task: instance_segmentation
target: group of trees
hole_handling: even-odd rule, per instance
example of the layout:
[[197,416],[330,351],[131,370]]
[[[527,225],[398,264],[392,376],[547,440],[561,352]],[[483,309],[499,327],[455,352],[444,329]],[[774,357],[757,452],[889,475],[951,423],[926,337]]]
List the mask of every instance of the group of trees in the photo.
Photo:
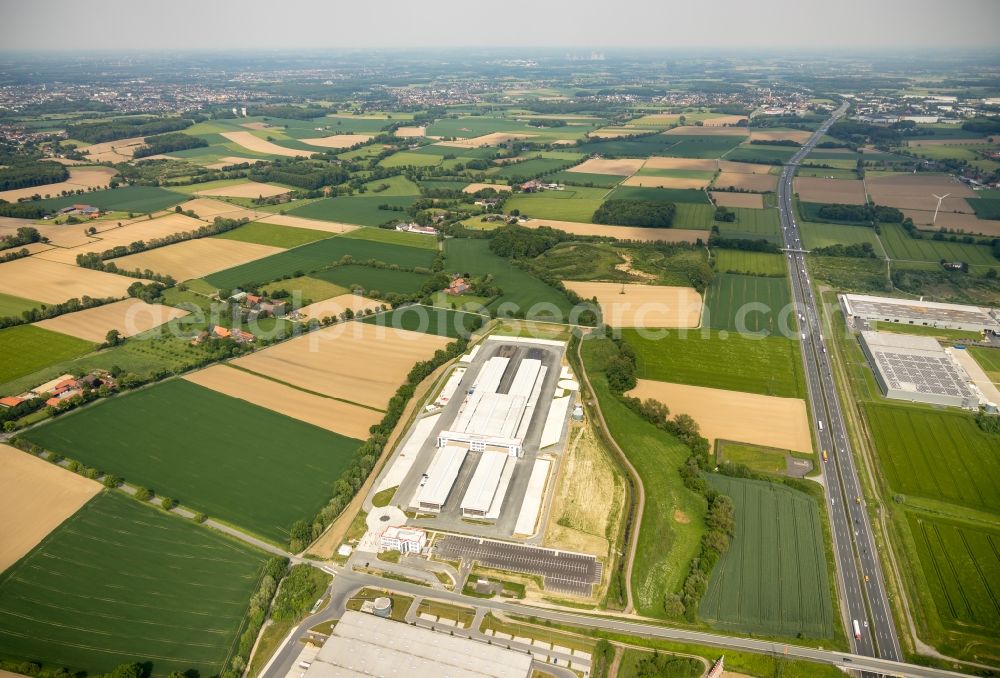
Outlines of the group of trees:
[[217,235],[241,227],[248,222],[248,218],[236,219],[228,219],[220,217],[216,217],[212,224],[202,226],[195,230],[176,233],[146,241],[138,240],[131,243],[127,246],[121,245],[98,253],[90,252],[77,255],[76,259],[77,265],[89,268],[99,268],[103,261],[186,241]]
[[717,227],[713,226],[712,233],[709,239],[709,246],[714,248],[773,253],[780,253],[780,248],[777,244],[765,239],[756,239],[726,238],[719,235]]
[[140,118],[117,118],[105,121],[82,123],[67,126],[66,131],[70,138],[94,144],[132,137],[144,137],[179,131],[187,128],[195,124],[193,119],[174,117],[152,118],[142,117]]
[[812,250],[813,254],[824,256],[837,257],[862,258],[877,258],[878,256],[871,243],[866,242],[846,245],[839,243],[830,246],[818,248]]
[[33,227],[19,227],[13,235],[4,236],[0,236],[0,250],[22,246],[41,241],[42,237],[37,229]]
[[208,146],[208,142],[202,138],[189,135],[179,132],[148,137],[144,139],[145,144],[135,150],[133,157],[137,159],[155,155]]
[[0,168],[0,190],[8,190],[25,188],[62,182],[69,178],[69,172],[64,165],[54,162],[30,160],[25,161],[21,160]]
[[60,304],[44,305],[23,311],[21,317],[11,316],[0,317],[0,329],[16,325],[35,322],[64,314],[86,309],[117,301],[114,297],[102,298],[93,298],[85,295],[81,298],[72,298]]
[[722,222],[731,223],[736,221],[736,213],[724,206],[717,206],[713,218],[717,222]]
[[250,654],[266,618],[279,583],[288,571],[288,559],[283,557],[271,557],[265,565],[264,572],[257,589],[253,595],[246,616],[246,626],[238,641],[236,649],[229,661],[229,665],[222,670],[219,678],[240,678],[246,669]]
[[549,250],[557,244],[569,238],[566,233],[547,227],[535,229],[514,225],[506,225],[491,232],[489,246],[491,251],[501,257],[516,259],[534,258]]
[[836,204],[823,204],[817,209],[817,214],[821,219],[833,221],[885,223],[901,223],[905,216],[899,209],[892,207],[868,204],[860,205]]
[[281,183],[309,190],[316,190],[329,185],[338,185],[347,182],[351,177],[350,172],[343,167],[321,160],[312,160],[297,158],[275,159],[271,164],[256,164],[250,170],[248,175],[251,180],[262,182],[272,182]]
[[0,199],[0,216],[6,217],[30,219],[39,219],[47,215],[51,211],[34,202],[17,202],[13,203]]
[[676,204],[669,202],[638,200],[610,199],[601,204],[594,213],[592,219],[594,223],[616,225],[646,227],[668,227],[672,226],[676,211]]

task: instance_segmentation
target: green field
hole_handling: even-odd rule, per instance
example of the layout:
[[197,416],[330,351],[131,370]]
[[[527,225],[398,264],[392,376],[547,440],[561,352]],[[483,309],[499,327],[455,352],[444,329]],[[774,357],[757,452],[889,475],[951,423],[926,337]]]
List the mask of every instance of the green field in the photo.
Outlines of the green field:
[[847,245],[865,243],[870,243],[878,255],[884,256],[884,251],[873,228],[865,226],[856,226],[827,223],[803,222],[799,225],[803,246],[807,249],[813,249],[831,246],[837,244]]
[[637,376],[648,379],[784,397],[805,397],[805,388],[797,341],[776,337],[757,339],[742,337],[731,333],[723,340],[719,331],[689,331],[685,337],[682,332],[672,331],[662,339],[642,338],[637,330],[623,329],[622,336],[633,348],[637,355]]
[[677,140],[677,143],[669,148],[669,155],[674,157],[693,158],[720,158],[733,151],[746,138],[739,135],[711,135],[703,136],[685,135],[666,138]]
[[420,195],[419,187],[412,181],[406,177],[400,175],[370,181],[364,185],[366,194],[370,196],[376,195],[381,196],[416,196]]
[[82,463],[123,477],[128,481],[173,498],[191,508],[236,525],[280,544],[287,540],[289,526],[298,519],[310,520],[329,498],[331,485],[351,460],[360,442],[179,379],[111,399],[61,418],[24,434],[29,440]]
[[332,237],[332,233],[310,229],[269,224],[262,222],[254,222],[214,237],[289,249]]
[[986,525],[935,517],[915,512],[906,512],[907,521],[915,544],[920,566],[941,622],[945,629],[963,634],[978,634],[996,640],[1000,622],[1000,554],[997,547],[1000,542],[1000,530]]
[[42,302],[34,301],[26,298],[0,293],[0,317],[21,317],[22,312],[43,306]]
[[1000,350],[977,347],[968,347],[970,353],[986,373],[990,380],[996,383],[1000,383]]
[[47,366],[77,357],[92,351],[96,348],[94,344],[85,340],[30,325],[19,325],[0,330],[0,384],[37,371]]
[[288,214],[296,216],[366,226],[377,226],[392,220],[407,220],[407,212],[381,209],[382,204],[405,209],[415,201],[415,196],[367,195],[360,196],[344,196],[323,199],[289,211]]
[[761,252],[721,249],[715,249],[714,254],[716,261],[715,270],[724,273],[731,273],[768,276],[785,276],[787,269],[783,255]]
[[977,199],[971,199],[967,201],[980,219],[985,219],[996,220],[1000,219],[1000,199],[994,198],[979,198]]
[[608,199],[636,200],[663,202],[705,204],[710,204],[708,196],[704,190],[690,189],[649,188],[637,186],[619,186],[608,195]]
[[732,498],[736,509],[736,533],[728,550],[713,569],[708,588],[699,608],[700,615],[715,628],[738,632],[791,637],[832,638],[834,618],[830,597],[820,516],[816,501],[804,493],[776,483],[734,478],[713,474],[708,476],[708,482],[714,489]]
[[532,218],[583,222],[590,223],[594,213],[602,203],[607,190],[596,188],[575,187],[560,191],[546,191],[539,193],[517,194],[507,199],[504,204],[504,210],[519,209],[522,215]]
[[485,240],[451,238],[446,241],[446,269],[451,272],[469,272],[474,278],[488,273],[492,275],[497,285],[504,292],[488,306],[492,310],[525,313],[530,319],[558,319],[565,322],[573,306],[563,293],[513,265],[510,261],[494,254],[489,249],[489,242]]
[[754,445],[724,441],[717,441],[717,459],[719,463],[726,461],[745,466],[756,472],[774,475],[785,475],[787,470],[787,457],[792,451]]
[[192,670],[203,676],[219,675],[237,642],[252,593],[257,589],[265,558],[263,553],[208,529],[148,507],[117,492],[98,495],[41,542],[35,549],[0,576],[0,656],[101,675],[124,663],[149,660],[154,678]]
[[355,261],[364,262],[372,259],[409,268],[430,266],[435,256],[433,252],[425,249],[366,240],[336,237],[319,241],[215,273],[205,278],[208,283],[220,288],[232,288],[251,283],[264,283],[300,273],[307,273],[328,267],[340,261],[343,256],[350,255]]
[[786,162],[797,152],[798,148],[755,144],[747,144],[735,149],[725,156],[726,160],[780,165]]
[[379,291],[384,294],[411,294],[421,289],[428,276],[424,274],[398,270],[382,269],[358,265],[348,265],[334,267],[316,272],[312,277],[350,289],[352,285],[358,285],[365,290]]
[[702,325],[715,329],[747,333],[764,333],[768,335],[795,336],[795,328],[792,323],[793,313],[782,313],[790,303],[790,294],[787,280],[783,277],[770,277],[717,273],[706,293]]
[[636,608],[639,613],[652,616],[664,616],[664,595],[680,589],[688,573],[690,561],[698,553],[706,507],[705,498],[685,488],[678,470],[690,453],[688,448],[675,438],[642,419],[610,392],[603,370],[614,347],[609,339],[585,339],[582,346],[584,365],[599,402],[602,414],[612,435],[642,478],[645,500],[631,582]]
[[435,155],[404,151],[392,155],[381,160],[378,165],[389,168],[412,166],[415,167],[431,167],[440,164],[442,159],[440,156]]
[[420,234],[400,231],[393,229],[369,228],[361,228],[344,234],[340,237],[409,246],[437,251],[437,238],[431,235]]
[[127,186],[119,188],[88,192],[84,196],[75,195],[44,200],[39,204],[53,211],[82,202],[106,210],[140,213],[152,213],[168,208],[189,199],[187,196],[155,186]]
[[947,502],[977,510],[1000,512],[1000,459],[997,436],[983,432],[968,413],[952,411],[938,411],[930,408],[867,402],[864,407],[886,480],[893,492]]
[[630,138],[608,139],[584,144],[578,148],[582,151],[589,154],[598,154],[610,157],[633,157],[646,158],[652,155],[675,156],[674,149],[682,137],[654,134],[636,138]]
[[710,234],[706,231],[710,231],[713,224],[713,220],[715,208],[709,204],[683,203],[676,203],[676,212],[672,226],[672,228],[706,230],[705,239],[707,241]]
[[612,188],[623,181],[625,177],[618,175],[599,174],[567,171],[562,171],[547,175],[545,176],[546,181],[571,185],[590,185],[600,188]]
[[729,208],[736,216],[736,222],[716,222],[722,236],[729,238],[745,238],[754,239],[765,238],[777,241],[780,231],[779,212],[775,209]]
[[883,224],[881,238],[891,258],[895,259],[934,262],[944,259],[950,261],[962,261],[971,265],[994,266],[1000,265],[1000,261],[993,256],[988,246],[934,240],[929,237],[914,239],[899,224]]
[[365,317],[363,322],[394,328],[456,338],[461,336],[468,337],[478,318],[481,324],[486,319],[479,315],[441,308],[419,305],[403,306],[387,313]]
[[491,177],[515,180],[526,180],[563,170],[573,165],[575,161],[567,159],[541,157],[543,158],[533,158],[519,162],[505,165],[495,171],[488,172]]

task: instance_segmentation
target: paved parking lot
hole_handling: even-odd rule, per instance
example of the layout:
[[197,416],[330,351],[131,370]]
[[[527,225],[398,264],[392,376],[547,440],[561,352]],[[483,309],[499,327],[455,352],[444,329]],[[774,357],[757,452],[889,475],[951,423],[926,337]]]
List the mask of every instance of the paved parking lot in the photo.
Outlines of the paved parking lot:
[[469,562],[475,561],[486,567],[515,572],[542,576],[546,590],[585,596],[590,596],[593,584],[600,582],[602,567],[594,556],[560,551],[507,542],[454,535],[446,535],[438,538],[434,545],[435,556],[452,560],[463,559]]

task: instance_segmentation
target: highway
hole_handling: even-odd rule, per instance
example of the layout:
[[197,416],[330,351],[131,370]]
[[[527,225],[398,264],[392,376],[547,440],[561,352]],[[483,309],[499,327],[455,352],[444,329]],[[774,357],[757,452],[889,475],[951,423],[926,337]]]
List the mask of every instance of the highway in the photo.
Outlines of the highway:
[[[793,207],[793,178],[798,165],[827,130],[847,109],[844,103],[785,166],[779,183],[778,204],[793,293],[793,301],[798,310],[803,359],[815,433],[821,449],[828,452],[829,461],[822,464],[827,490],[826,494],[831,521],[840,592],[843,602],[844,624],[855,654],[900,661],[902,655],[885,588],[882,571],[863,497],[822,329],[817,301],[809,284],[808,271]],[[860,628],[860,637],[856,639],[853,625],[856,619]]]

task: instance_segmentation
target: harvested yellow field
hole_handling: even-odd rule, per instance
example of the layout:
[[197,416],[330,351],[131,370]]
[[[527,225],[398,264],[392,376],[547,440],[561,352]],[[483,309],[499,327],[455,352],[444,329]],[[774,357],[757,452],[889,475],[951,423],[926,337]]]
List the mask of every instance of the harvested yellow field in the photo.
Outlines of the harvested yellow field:
[[201,219],[210,223],[217,217],[232,219],[248,218],[252,220],[266,216],[270,213],[256,211],[221,201],[205,198],[196,198],[181,204],[182,209],[192,211]]
[[42,237],[47,238],[50,244],[59,247],[74,247],[95,241],[84,232],[85,226],[81,224],[76,226],[56,225],[50,222],[37,224],[29,220],[0,217],[0,236],[13,235],[20,226],[30,226],[37,229]]
[[195,194],[201,196],[217,196],[241,198],[246,198],[271,197],[285,194],[290,192],[290,189],[280,187],[269,184],[252,181],[247,182],[230,186],[196,192]]
[[664,228],[652,228],[608,225],[544,219],[530,219],[520,225],[532,228],[546,226],[575,235],[592,236],[605,236],[612,237],[622,240],[633,240],[643,242],[694,242],[698,239],[707,240],[710,234],[707,230]]
[[187,375],[183,379],[223,394],[240,399],[284,415],[351,438],[363,440],[368,437],[370,427],[380,421],[383,416],[380,412],[342,401],[309,393],[266,378],[224,365],[215,365]]
[[865,184],[863,180],[831,179],[816,177],[799,177],[795,179],[794,187],[801,200],[806,202],[863,205],[867,203]]
[[218,271],[284,251],[284,249],[240,241],[217,238],[202,238],[186,241],[111,260],[122,270],[149,269],[159,274],[172,276],[177,282],[201,277]]
[[805,130],[755,130],[751,132],[751,141],[758,141],[767,142],[791,140],[801,144],[807,142],[812,135],[812,132]]
[[471,194],[486,189],[492,189],[498,191],[512,191],[512,187],[508,185],[487,183],[471,183],[463,189],[463,192]]
[[654,156],[647,159],[643,167],[647,169],[687,170],[704,171],[714,171],[718,169],[719,165],[719,161],[714,159],[700,159],[665,157],[658,157]]
[[653,113],[636,118],[627,122],[627,126],[648,128],[663,127],[680,123],[681,114],[677,113]]
[[668,130],[663,134],[671,136],[747,136],[748,132],[746,127],[698,126],[687,125],[676,127]]
[[283,156],[288,157],[307,157],[313,154],[308,151],[304,151],[282,147],[256,136],[252,132],[237,131],[235,132],[221,132],[222,136],[229,140],[250,151],[258,153]]
[[774,192],[777,188],[778,176],[768,174],[736,173],[721,171],[712,185],[717,188],[745,190],[757,192]]
[[446,338],[359,322],[345,322],[324,328],[237,359],[234,364],[254,372],[272,377],[306,390],[372,407],[384,408],[415,363],[426,359],[451,341]]
[[340,313],[349,308],[355,313],[368,309],[375,310],[386,303],[381,301],[354,294],[343,294],[302,307],[298,312],[306,319],[316,318],[321,319],[327,317],[338,317]]
[[743,208],[762,209],[764,206],[763,199],[763,195],[759,193],[742,193],[718,191],[712,191],[710,194],[713,201],[717,206],[735,208]]
[[630,159],[626,158],[618,159],[590,158],[575,166],[566,171],[572,172],[628,176],[633,174],[638,171],[645,161],[642,159]]
[[235,156],[222,157],[219,161],[205,166],[209,169],[222,169],[225,167],[239,164],[260,162],[262,160]]
[[356,230],[360,226],[306,218],[289,215],[271,214],[259,217],[258,221],[276,225],[303,228],[333,233],[345,233],[349,231]]
[[652,187],[675,189],[701,189],[707,186],[710,180],[706,179],[671,177],[656,176],[648,175],[634,175],[625,179],[622,185],[627,186]]
[[770,165],[762,164],[738,162],[726,160],[719,160],[718,167],[722,172],[733,173],[756,174],[771,174],[775,167]]
[[908,173],[866,179],[866,186],[875,204],[903,209],[934,211],[938,202],[934,195],[942,196],[949,195],[942,203],[941,211],[952,212],[974,213],[965,198],[975,196],[974,192],[965,185],[948,175],[917,174]]
[[394,134],[400,138],[413,138],[426,136],[426,127],[414,126],[405,126],[397,128]]
[[53,304],[84,296],[99,297],[125,297],[127,289],[135,280],[127,277],[47,260],[33,256],[0,264],[0,292],[17,296],[26,296],[39,301]]
[[3,537],[0,541],[0,572],[6,570],[26,554],[102,489],[100,484],[7,445],[0,443],[0,522],[3,526]]
[[346,148],[369,141],[374,136],[365,134],[340,134],[319,138],[306,138],[300,139],[303,143],[324,148],[333,148],[337,149]]
[[736,125],[742,120],[748,120],[747,116],[743,115],[720,115],[720,116],[704,120],[702,124],[706,127],[712,127]]
[[652,398],[665,404],[673,414],[689,414],[700,425],[701,434],[713,442],[719,439],[811,453],[812,445],[805,401],[797,398],[785,398],[664,382],[640,378],[636,387],[627,394],[642,399]]
[[442,146],[462,148],[477,148],[483,146],[497,146],[512,141],[526,139],[535,136],[534,134],[521,134],[497,132],[470,138],[453,141],[439,141],[437,145]]
[[[113,168],[105,167],[71,167],[69,171],[70,177],[66,181],[39,186],[4,191],[0,191],[0,199],[9,202],[16,202],[23,198],[28,198],[34,195],[49,196],[57,196],[63,191],[73,191],[98,187],[103,188],[107,187],[111,179],[117,172]],[[81,203],[86,203],[86,196],[80,196]]]
[[[979,219],[975,214],[945,212],[943,208],[938,214],[936,222],[933,226],[934,229],[943,228],[951,229],[993,237],[1000,237],[1000,221]],[[934,212],[904,209],[902,211],[905,217],[910,217],[918,227],[931,228]]]
[[[92,222],[92,226],[101,229],[95,236],[53,240],[62,247],[41,253],[41,258],[75,265],[77,254],[103,251],[118,246],[126,246],[138,240],[146,241],[188,231],[193,231],[205,226],[204,222],[182,214],[168,213],[163,216],[152,220],[144,218],[121,222],[104,221]],[[72,227],[63,226],[56,229],[67,229]],[[41,226],[40,231],[47,227]],[[118,223],[123,223],[119,228]]]
[[188,311],[160,304],[150,304],[138,299],[126,299],[121,301],[55,317],[34,323],[37,326],[97,343],[104,343],[107,332],[113,329],[118,330],[123,337],[133,336],[159,326],[171,320],[189,315]]
[[585,299],[596,298],[603,312],[605,323],[614,327],[675,328],[692,328],[699,326],[702,309],[702,298],[693,288],[684,287],[594,282],[564,281],[565,286]]
[[632,136],[644,133],[644,130],[637,128],[609,127],[599,129],[589,132],[586,136],[594,138],[618,138]]
[[136,149],[145,144],[143,137],[130,138],[95,144],[79,149],[91,162],[125,162],[131,160]]

